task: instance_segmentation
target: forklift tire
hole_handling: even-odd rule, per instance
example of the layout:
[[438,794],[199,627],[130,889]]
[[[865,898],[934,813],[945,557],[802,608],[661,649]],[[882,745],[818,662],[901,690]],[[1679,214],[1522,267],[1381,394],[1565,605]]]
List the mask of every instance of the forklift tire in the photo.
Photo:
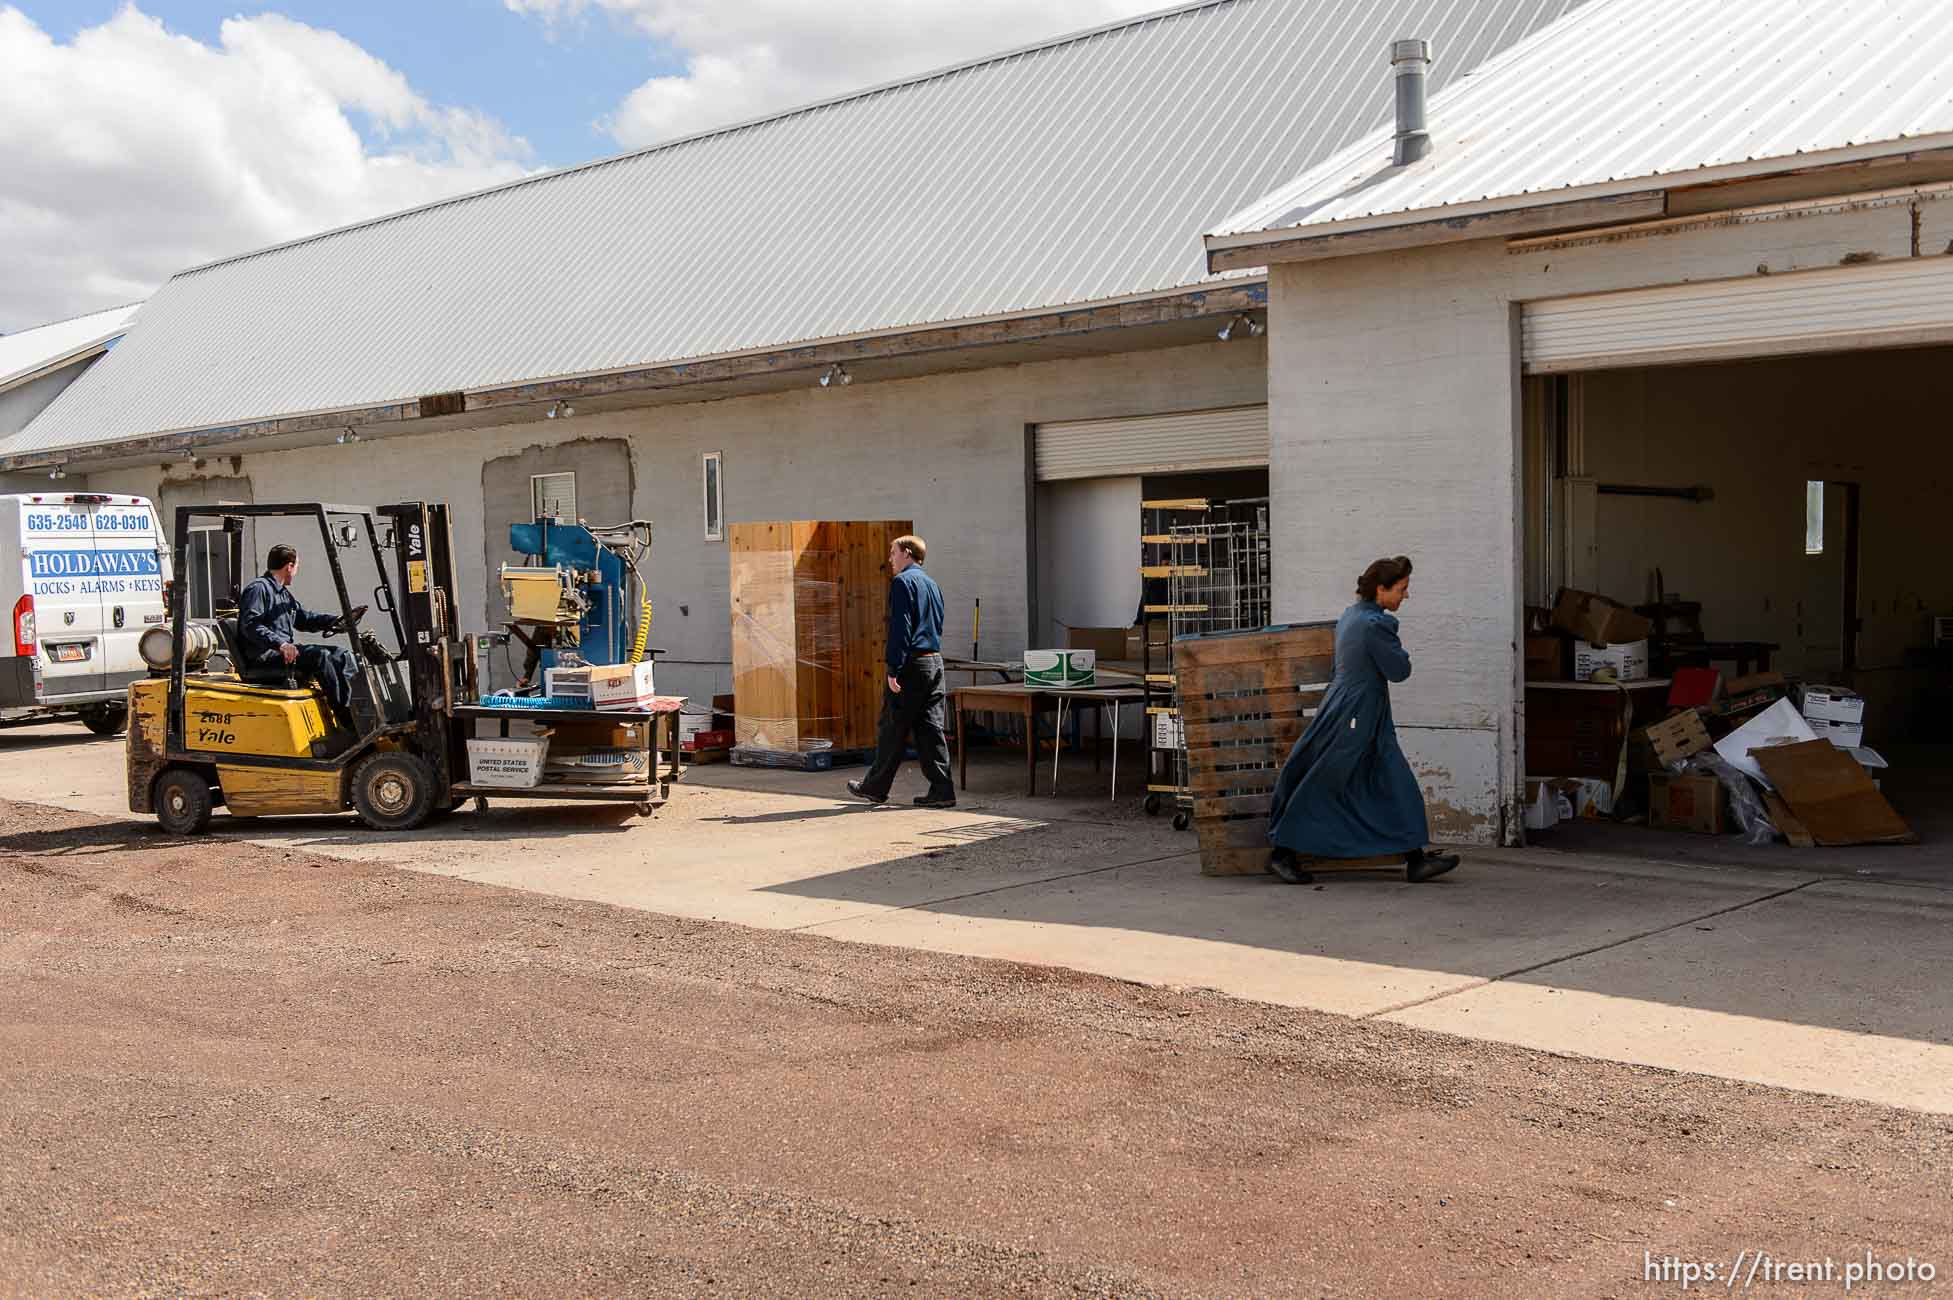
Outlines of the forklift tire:
[[154,792],[153,805],[159,824],[168,834],[184,836],[206,833],[210,825],[213,803],[209,780],[203,773],[179,767],[167,770],[158,778]]
[[1173,816],[1171,824],[1174,831],[1186,831],[1190,825],[1190,814],[1184,811],[1179,811]]
[[93,734],[103,737],[113,737],[125,732],[128,725],[128,711],[125,705],[109,705],[100,708],[86,710],[81,715],[81,721]]
[[1142,806],[1147,816],[1156,816],[1161,811],[1162,801],[1157,793],[1150,793],[1144,797]]
[[360,820],[373,829],[392,831],[413,829],[428,821],[434,801],[433,776],[427,765],[415,756],[400,752],[375,753],[360,762],[353,771],[351,797]]

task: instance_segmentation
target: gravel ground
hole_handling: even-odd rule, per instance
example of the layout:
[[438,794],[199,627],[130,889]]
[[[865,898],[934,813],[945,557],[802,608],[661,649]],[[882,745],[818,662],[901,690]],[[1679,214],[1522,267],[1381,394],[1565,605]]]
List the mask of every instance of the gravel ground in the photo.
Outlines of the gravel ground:
[[1953,1273],[1953,1120],[1541,1053],[1097,977],[663,917],[227,840],[171,841],[148,826],[0,802],[0,1293],[11,1295],[1212,1295],[1627,1296],[1680,1290],[1644,1280],[1644,1251],[1712,1262],[1763,1248],[1780,1259],[1911,1256]]

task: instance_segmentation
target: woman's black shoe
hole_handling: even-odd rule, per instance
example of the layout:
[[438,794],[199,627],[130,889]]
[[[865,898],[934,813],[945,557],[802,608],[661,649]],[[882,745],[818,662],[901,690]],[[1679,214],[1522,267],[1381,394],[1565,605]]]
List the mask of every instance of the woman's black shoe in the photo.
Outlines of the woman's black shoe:
[[1311,874],[1299,870],[1297,858],[1293,851],[1283,848],[1275,848],[1270,855],[1268,865],[1270,871],[1286,883],[1294,885],[1310,884],[1314,881]]
[[1441,854],[1427,853],[1420,850],[1409,855],[1407,862],[1407,879],[1413,883],[1423,883],[1449,872],[1460,865],[1461,858],[1455,854]]

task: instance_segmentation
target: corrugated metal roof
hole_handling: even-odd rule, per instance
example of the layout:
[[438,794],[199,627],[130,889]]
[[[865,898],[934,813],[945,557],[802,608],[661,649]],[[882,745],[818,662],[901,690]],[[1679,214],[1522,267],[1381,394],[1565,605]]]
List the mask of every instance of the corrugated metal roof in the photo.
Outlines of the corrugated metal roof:
[[1466,205],[1519,206],[1523,196],[1572,197],[1566,192],[1608,193],[1655,177],[1710,179],[1700,173],[1731,169],[1766,170],[1764,160],[1797,159],[1953,133],[1953,4],[1938,0],[1601,0],[1495,58],[1430,100],[1432,149],[1425,159],[1400,169],[1390,166],[1390,130],[1375,133],[1215,226],[1209,247],[1239,246],[1261,232],[1327,233],[1319,228]]
[[1566,12],[1581,0],[1210,0],[745,125],[509,185],[180,274],[154,296],[136,333],[0,451],[19,454],[553,378],[654,365],[1161,292],[1208,280],[1199,234],[1254,196],[1353,139],[1389,114],[1386,42],[1411,31],[1440,40],[1458,70]]
[[97,350],[126,331],[141,304],[129,304],[0,336],[0,390],[5,390],[20,381],[68,360]]

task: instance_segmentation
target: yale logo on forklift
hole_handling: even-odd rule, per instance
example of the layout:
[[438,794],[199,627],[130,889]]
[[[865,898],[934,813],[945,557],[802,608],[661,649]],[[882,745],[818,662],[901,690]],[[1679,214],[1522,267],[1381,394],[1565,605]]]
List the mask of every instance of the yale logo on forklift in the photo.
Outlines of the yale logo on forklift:
[[236,743],[236,736],[233,730],[234,722],[232,713],[206,710],[199,710],[194,714],[195,728],[194,742],[197,748],[206,748],[212,746],[230,747]]

